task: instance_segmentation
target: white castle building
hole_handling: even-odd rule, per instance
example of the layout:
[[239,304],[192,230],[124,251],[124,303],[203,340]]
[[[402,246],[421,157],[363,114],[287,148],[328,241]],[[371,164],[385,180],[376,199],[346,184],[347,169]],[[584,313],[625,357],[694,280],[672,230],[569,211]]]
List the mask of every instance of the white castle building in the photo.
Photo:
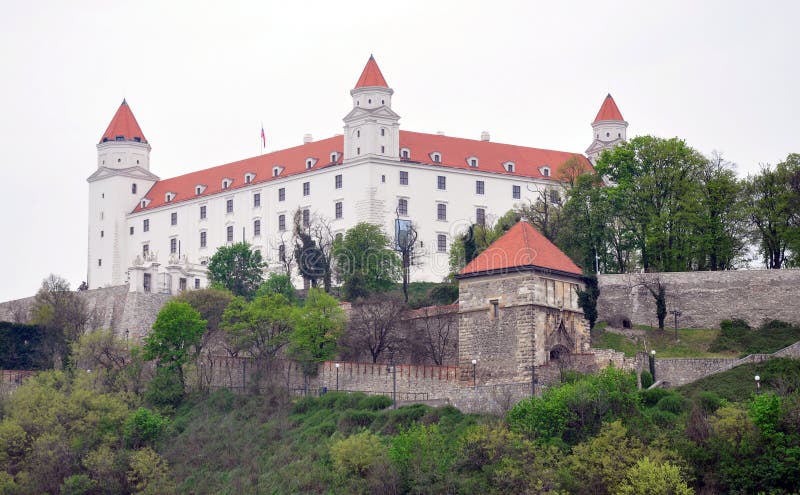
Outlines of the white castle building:
[[334,234],[342,233],[362,221],[377,224],[393,237],[397,219],[412,221],[419,235],[415,251],[418,262],[412,269],[412,281],[441,281],[449,269],[448,249],[454,237],[464,231],[468,225],[498,216],[560,186],[555,174],[559,166],[574,156],[588,168],[604,150],[626,139],[627,125],[610,94],[606,97],[593,124],[593,141],[586,155],[491,142],[485,131],[478,140],[400,130],[400,117],[392,108],[392,92],[373,57],[369,59],[351,94],[354,106],[344,118],[344,134],[315,141],[307,134],[302,145],[167,179],[160,179],[150,171],[150,147],[127,102],[123,101],[98,144],[97,170],[89,177],[88,288],[128,284],[131,291],[172,293],[207,286],[206,264],[218,247],[245,240],[261,252],[271,271],[284,270],[283,255],[293,250],[291,239],[295,212],[301,210],[303,219],[320,218],[328,222]]

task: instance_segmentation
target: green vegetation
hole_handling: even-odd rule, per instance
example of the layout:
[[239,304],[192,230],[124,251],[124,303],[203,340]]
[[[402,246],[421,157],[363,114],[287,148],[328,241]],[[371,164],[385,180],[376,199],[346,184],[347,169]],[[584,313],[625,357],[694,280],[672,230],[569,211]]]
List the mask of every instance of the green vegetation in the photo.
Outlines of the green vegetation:
[[632,357],[638,352],[648,352],[655,348],[658,357],[734,357],[733,353],[722,350],[712,350],[711,346],[720,333],[719,329],[678,329],[678,342],[675,341],[674,330],[667,329],[663,333],[646,326],[637,327],[646,332],[644,337],[631,338],[621,334],[604,331],[604,325],[599,325],[592,332],[592,345],[597,348],[606,348],[624,352],[626,356]]
[[363,222],[346,231],[344,236],[337,238],[333,245],[333,254],[338,272],[343,282],[344,298],[350,301],[376,293],[386,292],[395,287],[395,283],[401,279],[401,260],[397,253],[391,248],[391,241],[381,230],[379,226]]
[[796,327],[784,322],[776,321],[767,322],[757,329],[751,329],[747,323],[741,320],[726,320],[720,323],[721,329],[719,335],[711,344],[709,350],[716,352],[736,352],[742,355],[761,353],[773,353],[800,340],[800,327]]
[[245,242],[219,247],[208,263],[208,275],[213,287],[230,290],[235,296],[242,296],[248,298],[252,297],[262,282],[262,271],[265,265],[260,252],[252,250],[251,246]]
[[720,397],[730,401],[737,401],[750,396],[755,392],[756,388],[754,377],[759,374],[761,385],[761,390],[764,394],[770,392],[783,395],[792,391],[797,392],[800,388],[800,360],[777,358],[755,364],[745,364],[722,373],[709,376],[692,383],[680,387],[681,393],[688,397],[695,397],[704,392],[712,392]]

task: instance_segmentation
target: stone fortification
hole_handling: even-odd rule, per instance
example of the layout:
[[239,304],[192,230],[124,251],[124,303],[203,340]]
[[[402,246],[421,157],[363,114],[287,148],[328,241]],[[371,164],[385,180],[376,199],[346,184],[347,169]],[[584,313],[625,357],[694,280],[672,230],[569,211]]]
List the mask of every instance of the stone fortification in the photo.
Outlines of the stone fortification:
[[[677,309],[682,312],[678,323],[681,328],[715,328],[723,319],[743,319],[753,326],[758,326],[768,320],[779,320],[800,325],[800,305],[793,303],[800,288],[800,269],[787,270],[743,270],[733,271],[598,275],[600,294],[598,305],[599,321],[606,321],[616,326],[622,326],[628,322],[634,324],[653,325],[657,324],[654,300],[646,288],[637,285],[643,277],[647,280],[659,279],[666,289],[667,311]],[[672,324],[671,314],[667,323]]]

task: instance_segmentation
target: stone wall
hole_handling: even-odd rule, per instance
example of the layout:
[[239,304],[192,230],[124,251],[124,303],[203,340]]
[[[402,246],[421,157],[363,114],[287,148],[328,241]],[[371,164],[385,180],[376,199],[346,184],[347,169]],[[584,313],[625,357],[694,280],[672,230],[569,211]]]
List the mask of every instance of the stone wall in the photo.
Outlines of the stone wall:
[[[86,327],[86,331],[101,328],[111,328],[118,336],[130,338],[134,342],[139,341],[150,331],[157,315],[164,303],[172,297],[164,294],[129,292],[128,285],[77,292],[78,296],[85,302],[89,317]],[[24,322],[28,321],[34,297],[0,303],[0,321]]]
[[[680,328],[715,328],[723,319],[743,319],[753,326],[758,326],[766,321],[775,319],[800,324],[800,305],[794,303],[800,286],[800,269],[780,270],[748,270],[705,272],[599,275],[600,297],[598,303],[599,321],[606,321],[616,326],[623,326],[624,319],[634,324],[657,325],[654,300],[645,287],[635,287],[643,276],[648,280],[659,278],[666,288],[668,312],[676,308],[682,312],[678,323]],[[672,316],[668,314],[667,325],[673,326]]]

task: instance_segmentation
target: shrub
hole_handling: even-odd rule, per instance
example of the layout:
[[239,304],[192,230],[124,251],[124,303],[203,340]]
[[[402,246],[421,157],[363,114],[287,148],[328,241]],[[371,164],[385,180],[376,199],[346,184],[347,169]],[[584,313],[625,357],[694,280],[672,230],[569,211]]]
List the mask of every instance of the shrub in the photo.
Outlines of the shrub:
[[61,495],[87,495],[93,492],[96,485],[96,482],[84,474],[77,474],[65,478],[61,486]]
[[168,424],[168,420],[156,412],[146,408],[140,407],[129,416],[123,425],[123,436],[127,446],[131,448],[137,449],[145,445],[153,445],[164,430]]
[[648,371],[646,370],[641,373],[641,384],[643,389],[647,389],[648,388],[654,383],[654,379],[652,374]]
[[386,449],[382,444],[380,438],[376,435],[367,431],[364,431],[336,441],[330,446],[330,452],[334,467],[341,475],[365,477],[373,465],[386,454]]
[[365,409],[374,411],[378,411],[386,408],[392,405],[394,403],[390,397],[382,395],[377,395],[375,396],[368,396],[361,399],[358,403],[358,409]]
[[376,413],[368,410],[351,410],[344,411],[339,419],[338,428],[341,432],[346,434],[371,426],[376,417]]
[[674,392],[667,392],[669,393],[659,400],[656,406],[659,410],[666,411],[677,415],[682,413],[687,408],[687,400],[680,395]]
[[145,397],[147,402],[154,406],[164,408],[173,408],[178,406],[182,402],[184,394],[184,387],[177,373],[171,369],[162,367],[158,368],[155,375],[148,385]]
[[697,403],[703,412],[712,413],[724,404],[724,400],[720,396],[713,392],[707,391],[702,391],[697,395],[696,400]]
[[643,405],[647,407],[652,407],[656,405],[662,398],[670,394],[668,390],[661,388],[656,388],[648,390],[642,390],[639,395],[640,395]]

